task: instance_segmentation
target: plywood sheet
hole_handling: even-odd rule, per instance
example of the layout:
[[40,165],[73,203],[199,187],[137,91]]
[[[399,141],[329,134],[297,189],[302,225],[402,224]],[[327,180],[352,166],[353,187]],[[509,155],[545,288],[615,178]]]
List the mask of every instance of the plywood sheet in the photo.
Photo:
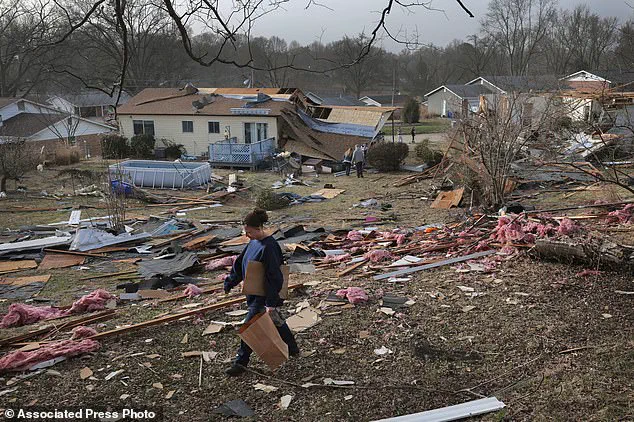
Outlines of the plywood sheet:
[[340,189],[334,189],[324,188],[312,194],[313,195],[318,195],[322,196],[327,199],[332,199],[337,196],[344,192],[346,190]]
[[81,256],[62,254],[47,253],[42,261],[39,266],[39,270],[44,270],[61,268],[65,268],[85,264],[85,257]]
[[37,264],[35,260],[21,260],[17,261],[8,261],[0,262],[0,273],[5,272],[36,268]]
[[20,286],[24,285],[38,282],[45,283],[49,281],[51,277],[50,273],[49,275],[32,276],[22,277],[12,277],[0,278],[0,284],[7,285],[16,286]]

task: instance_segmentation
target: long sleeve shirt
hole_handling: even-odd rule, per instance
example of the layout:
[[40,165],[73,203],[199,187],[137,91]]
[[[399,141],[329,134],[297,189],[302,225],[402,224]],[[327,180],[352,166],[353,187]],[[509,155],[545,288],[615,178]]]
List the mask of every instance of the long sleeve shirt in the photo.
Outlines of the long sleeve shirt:
[[283,300],[280,298],[279,293],[283,284],[283,275],[280,268],[283,262],[283,256],[282,251],[278,243],[271,235],[261,240],[251,240],[247,246],[241,253],[236,260],[229,275],[225,280],[225,291],[233,288],[243,280],[246,273],[247,266],[249,261],[258,261],[263,264],[265,271],[265,284],[266,296],[247,295],[247,302],[248,306],[257,305],[264,305],[268,307],[277,307],[283,305]]
[[365,157],[364,158],[364,153],[362,149],[358,148],[354,150],[352,158],[352,162],[354,163],[363,162]]

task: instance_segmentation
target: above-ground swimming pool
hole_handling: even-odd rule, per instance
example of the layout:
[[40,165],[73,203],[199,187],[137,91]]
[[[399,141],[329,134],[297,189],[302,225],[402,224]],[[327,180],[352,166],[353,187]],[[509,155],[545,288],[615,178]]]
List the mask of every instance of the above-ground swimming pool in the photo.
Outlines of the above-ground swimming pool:
[[207,184],[211,178],[211,168],[208,162],[177,162],[142,160],[128,160],[123,162],[111,165],[109,168],[110,178],[114,180],[121,180],[138,187],[144,187],[160,189],[168,189],[177,188],[196,187]]

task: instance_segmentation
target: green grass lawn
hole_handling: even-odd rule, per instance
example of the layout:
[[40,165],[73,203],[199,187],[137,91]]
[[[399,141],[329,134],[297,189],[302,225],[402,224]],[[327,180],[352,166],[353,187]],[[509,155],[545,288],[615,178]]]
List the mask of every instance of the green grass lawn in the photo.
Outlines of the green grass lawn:
[[[394,124],[394,130],[397,134],[400,127],[403,135],[410,135],[412,126],[414,126],[417,134],[440,133],[444,132],[450,128],[450,119],[435,118],[424,120],[414,125],[395,121]],[[389,120],[382,129],[385,135],[392,135],[392,125]]]

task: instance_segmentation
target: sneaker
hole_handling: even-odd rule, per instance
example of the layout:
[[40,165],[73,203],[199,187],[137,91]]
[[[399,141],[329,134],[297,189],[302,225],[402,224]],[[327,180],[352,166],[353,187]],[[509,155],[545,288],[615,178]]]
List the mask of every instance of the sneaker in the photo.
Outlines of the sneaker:
[[240,364],[236,363],[235,362],[232,366],[225,370],[225,373],[229,376],[236,376],[240,375],[246,371],[246,367]]

